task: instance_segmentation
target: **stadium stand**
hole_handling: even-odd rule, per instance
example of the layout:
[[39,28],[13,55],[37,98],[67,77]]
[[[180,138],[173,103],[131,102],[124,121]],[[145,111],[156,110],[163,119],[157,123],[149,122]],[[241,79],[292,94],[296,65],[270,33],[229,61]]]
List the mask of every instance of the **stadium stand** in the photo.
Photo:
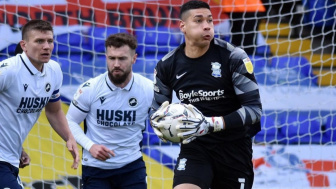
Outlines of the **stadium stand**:
[[178,28],[160,27],[139,27],[135,29],[135,34],[137,38],[138,42],[138,46],[137,53],[141,56],[151,55],[156,54],[165,54],[177,47],[178,45],[182,43],[183,39],[183,35],[182,34],[179,30]]
[[60,34],[55,36],[55,43],[56,41],[53,53],[63,54],[67,54],[68,52],[75,53],[79,53],[77,54],[83,53],[83,52],[92,50],[90,43],[88,41],[83,33],[79,31],[74,31],[76,32],[72,32]]
[[111,27],[90,27],[88,34],[88,43],[91,43],[92,49],[93,47],[94,52],[102,53],[105,52],[105,40],[108,36],[109,35],[114,33],[123,32],[128,33],[128,30],[122,27],[115,27],[109,26]]
[[298,112],[296,111],[292,112],[290,111],[287,115],[283,116],[280,120],[281,129],[281,133],[288,137],[286,137],[286,141],[289,144],[309,144],[314,143],[318,144],[320,143],[324,143],[323,137],[322,126],[320,118],[313,112],[307,111],[306,112],[302,111]]
[[261,118],[261,131],[258,133],[257,134],[254,139],[254,142],[259,143],[284,143],[285,136],[281,133],[280,132],[280,126],[279,119],[278,115],[273,112],[264,112]]
[[334,111],[334,113],[328,116],[327,117],[325,124],[325,133],[324,131],[325,137],[325,141],[329,143],[336,142],[336,114]]

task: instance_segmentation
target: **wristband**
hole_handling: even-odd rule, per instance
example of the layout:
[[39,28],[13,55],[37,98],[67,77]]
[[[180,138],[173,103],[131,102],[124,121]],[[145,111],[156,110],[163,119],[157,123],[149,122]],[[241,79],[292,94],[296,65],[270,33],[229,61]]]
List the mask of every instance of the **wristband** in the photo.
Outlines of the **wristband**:
[[209,129],[211,133],[212,132],[216,132],[220,131],[224,129],[223,122],[223,121],[222,117],[206,117],[207,122],[208,122],[210,127],[213,127]]
[[216,132],[220,131],[224,129],[223,126],[223,121],[222,117],[212,117],[214,126],[214,132]]

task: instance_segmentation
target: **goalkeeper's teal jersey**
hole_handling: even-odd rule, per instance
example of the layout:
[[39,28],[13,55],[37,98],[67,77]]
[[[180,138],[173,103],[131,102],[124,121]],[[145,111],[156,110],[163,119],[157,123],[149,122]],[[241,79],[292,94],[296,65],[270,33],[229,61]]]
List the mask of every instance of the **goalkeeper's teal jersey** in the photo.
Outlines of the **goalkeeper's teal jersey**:
[[19,161],[21,154],[23,142],[40,115],[42,110],[48,102],[53,102],[60,99],[60,89],[62,82],[62,72],[58,63],[52,60],[44,64],[42,72],[38,71],[29,60],[25,53],[24,53],[0,62],[0,161],[8,162],[14,166],[19,167]]
[[[82,84],[78,89],[68,111],[67,116],[70,128],[77,142],[84,148],[83,153],[82,164],[87,166],[96,167],[103,169],[114,169],[122,167],[136,160],[142,156],[140,145],[143,137],[142,133],[145,128],[146,121],[153,97],[153,82],[150,80],[136,73],[132,73],[132,78],[128,84],[123,88],[116,87],[110,80],[106,72]],[[89,150],[93,144],[101,144],[114,151],[116,156],[103,161],[98,160],[92,157]],[[86,133],[81,129],[79,125],[85,119],[85,127]]]

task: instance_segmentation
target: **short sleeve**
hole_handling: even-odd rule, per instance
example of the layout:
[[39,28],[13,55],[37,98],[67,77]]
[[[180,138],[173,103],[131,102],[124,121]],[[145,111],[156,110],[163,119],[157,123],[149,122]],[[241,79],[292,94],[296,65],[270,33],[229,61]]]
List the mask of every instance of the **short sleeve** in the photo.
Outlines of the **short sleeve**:
[[11,69],[11,67],[7,61],[5,60],[1,62],[0,63],[0,91],[4,91],[8,89],[9,87],[13,82],[16,74],[15,69]]
[[56,83],[55,83],[56,85],[55,90],[54,90],[50,99],[49,102],[55,102],[59,100],[60,100],[61,96],[60,91],[62,85],[63,79],[63,75],[60,67],[55,61],[55,69],[54,67],[55,75],[55,79]]
[[83,112],[88,113],[90,109],[90,98],[92,89],[92,85],[90,81],[90,80],[84,83],[79,87],[74,95],[72,102],[73,105],[77,108]]

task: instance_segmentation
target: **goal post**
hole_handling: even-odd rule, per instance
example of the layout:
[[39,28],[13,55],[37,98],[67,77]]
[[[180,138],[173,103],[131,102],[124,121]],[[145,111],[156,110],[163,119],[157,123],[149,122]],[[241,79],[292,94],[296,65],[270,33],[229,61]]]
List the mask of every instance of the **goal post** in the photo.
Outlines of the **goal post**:
[[[223,0],[202,0],[210,4],[214,23],[215,37],[231,42],[233,21],[239,20],[243,28],[252,20],[259,20],[259,27],[252,27],[250,31],[241,31],[242,40],[254,33],[254,43],[240,48],[253,47],[254,51],[249,56],[253,64],[255,76],[259,85],[263,110],[261,122],[262,130],[253,139],[255,179],[254,188],[306,188],[323,187],[336,188],[335,144],[336,140],[336,64],[335,60],[336,36],[336,4],[334,0],[262,0],[265,10],[263,14],[249,13],[247,18],[244,11],[241,17],[233,17],[232,13],[224,11]],[[156,64],[164,55],[185,41],[179,29],[179,13],[181,5],[188,0],[177,1],[167,0],[60,0],[51,1],[37,0],[24,1],[8,0],[0,2],[0,61],[13,56],[16,44],[21,40],[21,28],[29,19],[45,19],[54,25],[55,44],[52,59],[58,62],[62,68],[64,80],[61,92],[63,103],[62,108],[66,113],[73,95],[79,84],[106,71],[106,62],[104,52],[104,41],[108,35],[119,32],[133,33],[138,39],[137,60],[133,67],[133,71],[153,80],[153,71]],[[80,188],[81,180],[81,167],[77,170],[71,170],[72,159],[63,142],[51,128],[43,113],[25,141],[24,147],[32,159],[31,165],[19,171],[25,188],[34,189],[58,187],[65,188]],[[160,141],[149,126],[145,129],[142,149],[147,168],[148,180],[148,188],[170,188],[173,180],[173,170],[179,150],[179,145]]]

